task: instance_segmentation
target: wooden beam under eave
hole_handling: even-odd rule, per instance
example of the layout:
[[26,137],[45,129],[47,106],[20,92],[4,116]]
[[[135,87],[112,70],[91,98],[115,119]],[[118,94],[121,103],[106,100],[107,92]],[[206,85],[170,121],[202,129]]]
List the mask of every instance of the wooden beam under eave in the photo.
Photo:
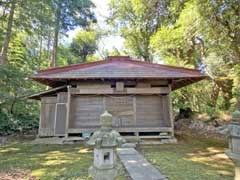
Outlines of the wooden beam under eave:
[[145,95],[158,94],[169,94],[170,92],[170,91],[169,87],[151,87],[147,88],[124,88],[124,91],[120,92],[115,91],[115,88],[101,88],[98,89],[94,88],[72,88],[71,90],[71,94],[76,95],[84,95],[89,94],[100,95],[109,94],[116,95],[123,94],[121,95],[128,94],[141,94]]

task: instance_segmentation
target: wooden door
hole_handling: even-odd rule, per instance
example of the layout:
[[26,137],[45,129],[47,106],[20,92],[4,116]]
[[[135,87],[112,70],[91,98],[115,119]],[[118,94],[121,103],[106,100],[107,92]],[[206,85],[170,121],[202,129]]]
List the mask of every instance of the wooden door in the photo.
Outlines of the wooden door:
[[55,136],[64,136],[66,132],[66,121],[67,111],[67,107],[66,103],[57,103],[56,106],[56,111],[55,128]]

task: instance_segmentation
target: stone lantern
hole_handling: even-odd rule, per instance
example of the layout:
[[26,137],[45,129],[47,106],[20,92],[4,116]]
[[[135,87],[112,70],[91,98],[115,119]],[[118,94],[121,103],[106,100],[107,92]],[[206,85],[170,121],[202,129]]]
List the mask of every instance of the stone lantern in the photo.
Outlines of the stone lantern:
[[118,147],[125,141],[120,135],[118,132],[112,129],[112,115],[105,111],[100,117],[100,122],[101,128],[98,130],[94,132],[94,133],[87,142],[88,145],[93,146],[94,146],[94,159],[93,164],[94,165],[89,168],[89,173],[94,179],[95,180],[113,180],[117,177],[118,173],[118,167],[116,153],[115,151],[117,147]]
[[232,120],[231,125],[230,123],[228,130],[229,128],[229,149],[225,152],[233,161],[235,165],[235,180],[240,180],[240,111],[236,110],[238,111],[233,112],[232,115]]

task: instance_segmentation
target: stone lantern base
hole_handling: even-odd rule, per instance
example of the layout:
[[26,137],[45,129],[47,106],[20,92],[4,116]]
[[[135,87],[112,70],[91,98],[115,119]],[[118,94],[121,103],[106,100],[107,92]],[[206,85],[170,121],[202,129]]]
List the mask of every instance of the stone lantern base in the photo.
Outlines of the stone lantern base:
[[94,180],[115,180],[115,179],[118,175],[119,168],[115,167],[116,168],[104,169],[99,169],[93,166],[92,166],[88,169],[88,173],[92,176]]
[[229,150],[228,150],[224,152],[227,154],[226,155],[230,157],[228,158],[231,158],[234,163],[235,167],[235,180],[240,180],[240,154],[238,154],[234,153]]

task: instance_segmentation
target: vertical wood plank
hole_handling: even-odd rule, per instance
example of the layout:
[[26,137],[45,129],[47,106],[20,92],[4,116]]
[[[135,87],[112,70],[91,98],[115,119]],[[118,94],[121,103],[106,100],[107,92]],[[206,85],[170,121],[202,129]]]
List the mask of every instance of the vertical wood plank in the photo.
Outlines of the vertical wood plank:
[[171,134],[172,133],[171,135],[174,136],[174,123],[173,116],[172,112],[173,114],[172,109],[172,102],[171,93],[172,89],[171,88],[171,84],[169,84],[169,91],[170,91],[168,95],[168,99],[169,109],[169,114],[170,122],[172,123],[170,123],[172,130]]
[[54,134],[54,129],[55,113],[56,97],[42,97],[41,100],[41,109],[40,113],[39,130],[38,134],[40,137],[49,136],[53,136]]
[[136,94],[133,98],[133,114],[134,122],[134,126],[138,125],[137,124],[136,113]]
[[67,86],[67,109],[66,120],[66,124],[65,129],[66,127],[65,134],[66,139],[68,137],[68,133],[69,123],[70,117],[71,103],[71,86]]
[[106,96],[103,96],[103,111],[105,112],[107,110],[106,107]]

